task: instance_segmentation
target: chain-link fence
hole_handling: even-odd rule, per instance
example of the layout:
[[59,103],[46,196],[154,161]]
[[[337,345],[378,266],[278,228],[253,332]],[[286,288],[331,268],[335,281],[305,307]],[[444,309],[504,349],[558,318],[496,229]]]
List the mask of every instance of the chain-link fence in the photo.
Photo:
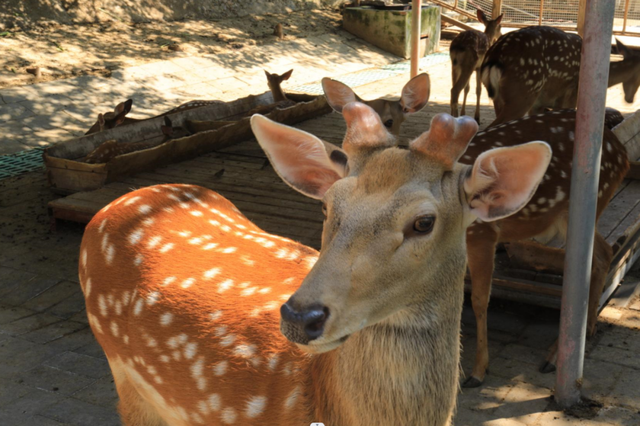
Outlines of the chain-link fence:
[[[567,30],[573,30],[577,28],[579,4],[579,0],[502,0],[502,12],[506,15],[503,19],[503,25],[518,27],[537,25],[545,25],[552,26]],[[616,0],[616,5],[614,21],[614,34],[640,35],[640,0]],[[475,17],[477,7],[490,15],[492,10],[493,0],[430,0],[435,3],[469,18]]]

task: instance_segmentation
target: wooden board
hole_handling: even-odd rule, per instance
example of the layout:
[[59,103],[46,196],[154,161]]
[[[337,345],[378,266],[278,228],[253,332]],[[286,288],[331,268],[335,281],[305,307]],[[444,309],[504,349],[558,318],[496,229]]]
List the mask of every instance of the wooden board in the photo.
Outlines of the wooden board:
[[[66,194],[100,188],[106,183],[114,181],[141,170],[150,170],[169,164],[193,158],[205,153],[221,149],[252,137],[250,126],[250,117],[237,117],[241,113],[245,114],[257,107],[274,102],[270,92],[259,96],[251,96],[227,103],[221,103],[173,113],[168,116],[175,127],[184,127],[186,120],[225,120],[231,123],[217,129],[205,131],[181,138],[164,141],[161,130],[164,117],[153,118],[88,135],[58,144],[45,150],[43,156],[50,184],[56,192]],[[327,113],[331,110],[324,96],[315,96],[299,94],[292,94],[290,98],[299,102],[295,106],[281,109],[277,108],[266,114],[271,120],[286,124],[292,124]],[[94,149],[104,142],[113,139],[120,142],[156,141],[160,145],[118,156],[103,164],[87,164],[81,160]]]
[[[312,247],[319,248],[322,228],[322,218],[319,202],[303,196],[287,186],[274,172],[264,153],[255,140],[247,140],[196,158],[151,171],[136,174],[106,185],[100,190],[75,194],[49,203],[54,217],[67,220],[76,213],[78,221],[87,221],[90,216],[118,197],[136,188],[163,183],[189,183],[201,185],[219,192],[235,204],[250,219],[266,231],[294,239]],[[640,181],[625,181],[602,216],[598,228],[608,241],[615,246],[615,254],[607,284],[609,289],[615,288],[633,259],[640,253]],[[505,252],[497,254],[493,296],[560,308],[562,276],[513,268],[509,263]],[[332,113],[299,123],[295,127],[308,131],[330,142],[340,144],[346,128],[341,114]],[[403,126],[404,141],[417,136],[425,130],[432,117],[447,108],[443,107],[412,115]]]

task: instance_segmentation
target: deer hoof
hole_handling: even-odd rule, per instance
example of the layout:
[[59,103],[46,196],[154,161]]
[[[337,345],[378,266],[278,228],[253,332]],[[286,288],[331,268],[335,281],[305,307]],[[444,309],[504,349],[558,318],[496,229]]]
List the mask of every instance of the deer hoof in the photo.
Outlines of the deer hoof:
[[481,386],[483,382],[483,381],[475,377],[471,376],[463,382],[462,387],[465,388],[476,388]]
[[539,369],[539,372],[546,374],[551,373],[556,371],[556,365],[548,361],[545,361],[541,366]]

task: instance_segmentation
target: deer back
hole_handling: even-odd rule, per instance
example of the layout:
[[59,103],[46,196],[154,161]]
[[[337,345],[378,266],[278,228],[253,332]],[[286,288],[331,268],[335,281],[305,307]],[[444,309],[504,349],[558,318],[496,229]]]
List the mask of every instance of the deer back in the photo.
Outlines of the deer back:
[[547,91],[556,93],[577,89],[577,83],[580,63],[581,45],[581,39],[578,35],[566,33],[555,28],[542,26],[533,26],[505,34],[489,49],[482,64],[483,82],[487,88],[491,98],[499,96],[498,89],[517,93]]

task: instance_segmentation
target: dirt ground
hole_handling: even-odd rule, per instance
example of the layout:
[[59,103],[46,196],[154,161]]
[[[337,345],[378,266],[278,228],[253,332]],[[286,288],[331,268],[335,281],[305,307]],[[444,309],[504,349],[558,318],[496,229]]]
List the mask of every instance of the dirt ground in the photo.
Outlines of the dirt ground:
[[[0,88],[29,84],[84,75],[97,75],[110,76],[112,70],[183,56],[214,55],[235,52],[242,53],[243,49],[305,38],[320,34],[335,33],[341,26],[341,15],[336,11],[326,10],[300,11],[284,14],[274,14],[238,17],[213,21],[201,20],[189,20],[170,22],[129,23],[116,19],[109,22],[90,24],[41,24],[26,30],[0,31]],[[274,36],[274,29],[278,23],[282,25],[283,37]],[[26,70],[40,69],[41,77],[36,77]]]

